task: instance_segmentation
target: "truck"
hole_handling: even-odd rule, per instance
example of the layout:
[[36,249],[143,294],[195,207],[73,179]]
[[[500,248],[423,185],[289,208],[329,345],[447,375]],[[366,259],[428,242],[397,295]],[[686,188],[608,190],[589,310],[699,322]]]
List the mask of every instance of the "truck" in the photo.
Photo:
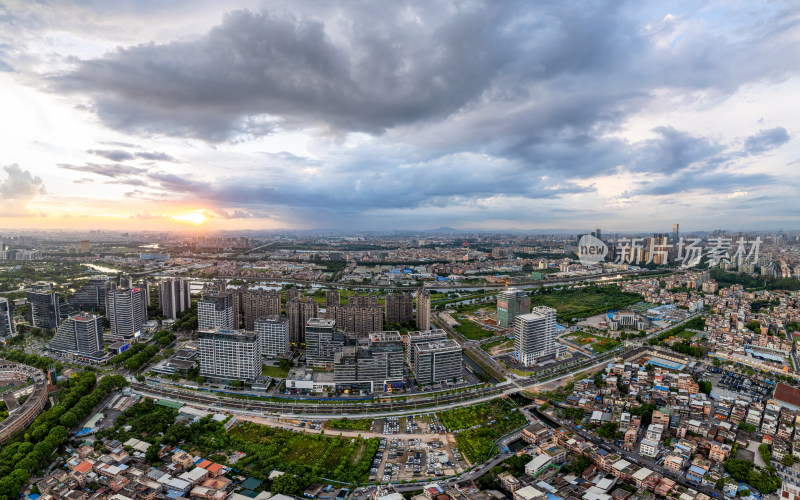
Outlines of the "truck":
[[505,446],[504,445],[503,450],[505,453],[509,453],[509,450],[507,446]]

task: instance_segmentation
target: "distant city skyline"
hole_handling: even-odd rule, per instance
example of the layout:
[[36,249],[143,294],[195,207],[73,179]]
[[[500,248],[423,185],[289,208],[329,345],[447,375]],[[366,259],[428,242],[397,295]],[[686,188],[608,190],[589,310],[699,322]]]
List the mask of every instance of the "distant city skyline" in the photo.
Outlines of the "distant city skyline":
[[11,1],[0,7],[0,104],[7,118],[0,125],[4,146],[0,164],[0,228],[210,231],[225,230],[429,230],[442,227],[478,231],[556,230],[672,233],[672,225],[680,222],[680,234],[701,230],[791,230],[800,229],[798,111],[800,88],[799,5],[791,1],[762,4],[720,2],[597,2],[576,7],[560,2],[383,2],[179,2],[155,6],[149,2],[81,3]]

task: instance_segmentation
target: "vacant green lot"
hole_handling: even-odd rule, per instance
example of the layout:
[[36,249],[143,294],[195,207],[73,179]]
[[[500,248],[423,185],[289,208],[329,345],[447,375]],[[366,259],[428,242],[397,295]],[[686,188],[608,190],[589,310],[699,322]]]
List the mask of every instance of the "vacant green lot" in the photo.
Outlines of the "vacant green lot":
[[451,431],[457,430],[456,439],[459,450],[472,464],[485,460],[490,453],[496,440],[509,433],[527,424],[527,420],[510,400],[504,398],[472,406],[445,411],[439,413],[440,420]]
[[276,378],[284,378],[287,376],[289,369],[287,368],[285,369],[278,366],[274,366],[262,365],[262,375],[271,377]]
[[619,287],[613,286],[591,286],[575,289],[546,289],[538,291],[531,298],[532,306],[547,306],[557,309],[557,320],[562,321],[569,321],[573,318],[583,318],[610,311],[624,308],[643,299],[640,294],[621,291]]
[[368,431],[372,430],[373,421],[370,419],[345,419],[332,419],[327,422],[327,427],[334,429],[345,430]]
[[579,345],[580,345],[597,353],[603,353],[616,348],[622,343],[619,341],[599,335],[581,331],[579,331],[566,337]]
[[454,326],[456,330],[470,340],[478,340],[489,337],[494,336],[495,332],[490,331],[483,328],[477,324],[461,316],[458,319],[459,325]]
[[241,460],[241,465],[267,471],[274,467],[283,465],[282,469],[287,471],[287,464],[295,464],[312,469],[316,475],[347,482],[358,481],[366,478],[371,463],[377,450],[379,439],[363,439],[340,437],[328,437],[323,435],[301,433],[263,426],[248,422],[243,422],[228,433],[233,444],[239,443],[239,449],[247,452],[248,456]]
[[493,341],[487,342],[481,345],[481,349],[488,352],[493,348],[498,346],[502,349],[512,348],[514,344],[514,339],[501,338]]

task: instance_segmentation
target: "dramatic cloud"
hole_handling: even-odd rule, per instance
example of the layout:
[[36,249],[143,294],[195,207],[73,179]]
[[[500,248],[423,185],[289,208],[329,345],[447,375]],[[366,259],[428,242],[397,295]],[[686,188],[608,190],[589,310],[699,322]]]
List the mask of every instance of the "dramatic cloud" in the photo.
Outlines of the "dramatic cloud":
[[32,175],[30,171],[23,170],[17,163],[2,167],[7,177],[0,182],[0,216],[5,217],[12,217],[27,216],[34,215],[29,210],[29,202],[46,194],[47,192],[43,180],[38,176]]
[[[667,218],[703,196],[757,198],[799,180],[788,164],[796,158],[795,133],[785,103],[800,99],[800,6],[788,0],[763,5],[592,1],[577,6],[559,1],[383,2],[297,0],[254,4],[175,3],[155,9],[150,3],[22,4],[0,12],[0,60],[15,71],[0,73],[0,82],[13,82],[6,107],[42,94],[28,112],[9,112],[30,119],[30,132],[9,143],[30,145],[47,129],[52,165],[37,171],[51,187],[50,175],[84,195],[109,197],[148,205],[135,211],[153,214],[170,202],[205,209],[219,227],[268,220],[300,225],[377,228],[434,224],[527,224],[530,217],[569,221],[592,215],[578,207],[593,206],[596,219],[632,218],[645,205]],[[767,210],[751,200],[753,213]]]

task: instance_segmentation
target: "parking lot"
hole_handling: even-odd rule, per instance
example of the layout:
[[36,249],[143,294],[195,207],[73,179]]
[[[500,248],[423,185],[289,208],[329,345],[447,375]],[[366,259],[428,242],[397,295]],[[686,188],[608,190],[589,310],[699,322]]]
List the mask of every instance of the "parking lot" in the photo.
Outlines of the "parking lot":
[[444,436],[441,440],[408,439],[387,437],[381,437],[378,451],[374,459],[370,473],[370,481],[395,482],[446,476],[462,472],[466,465],[461,455]]

